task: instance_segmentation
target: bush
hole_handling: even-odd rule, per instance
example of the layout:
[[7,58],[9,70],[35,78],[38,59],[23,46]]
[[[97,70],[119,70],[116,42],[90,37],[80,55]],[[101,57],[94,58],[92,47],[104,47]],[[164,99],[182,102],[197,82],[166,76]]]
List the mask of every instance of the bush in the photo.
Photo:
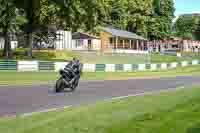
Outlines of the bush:
[[[56,60],[62,61],[65,60],[70,60],[74,57],[80,57],[79,54],[72,51],[68,51],[54,50],[33,50],[33,58],[27,56],[27,52],[29,49],[22,48],[18,48],[12,51],[12,59],[17,60],[34,60],[32,59],[41,60],[53,60],[51,61]],[[2,57],[3,50],[0,50],[0,57]]]
[[33,53],[33,57],[36,59],[47,60],[51,60],[56,57],[55,52],[41,51],[34,51]]
[[80,55],[77,53],[73,51],[57,51],[55,52],[56,58],[57,59],[71,60],[74,56],[75,57],[80,58]]

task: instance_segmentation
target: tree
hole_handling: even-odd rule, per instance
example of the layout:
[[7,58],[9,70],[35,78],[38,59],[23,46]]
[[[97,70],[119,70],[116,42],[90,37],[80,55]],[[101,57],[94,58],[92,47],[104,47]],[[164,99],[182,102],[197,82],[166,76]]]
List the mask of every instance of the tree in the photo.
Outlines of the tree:
[[112,0],[108,2],[110,10],[109,13],[109,22],[108,24],[112,25],[121,29],[124,29],[125,31],[127,24],[127,14],[126,10],[127,12],[126,2],[128,1],[124,0]]
[[147,26],[147,22],[149,21],[151,14],[152,16],[153,10],[152,1],[150,0],[129,0],[127,3],[128,10],[127,8],[128,16],[128,30],[136,33],[145,37],[148,37]]
[[[173,0],[91,0],[58,0],[32,0],[33,9],[27,7],[27,11],[32,13],[28,19],[29,21],[34,16],[34,21],[42,25],[48,24],[45,22],[53,22],[60,27],[62,27],[67,30],[76,31],[80,30],[87,31],[95,32],[98,27],[107,24],[115,26],[120,28],[126,30],[137,33],[137,34],[142,35],[150,39],[164,39],[168,37],[171,31],[172,20],[174,16],[174,5]],[[29,23],[30,26],[34,24]],[[25,3],[31,3],[30,1]]]
[[76,31],[80,30],[85,31],[96,32],[99,26],[106,24],[112,25],[128,31],[134,32],[150,39],[165,39],[170,35],[171,31],[172,20],[174,16],[174,5],[173,0],[18,0],[17,5],[25,10],[27,16],[28,22],[25,27],[25,31],[28,35],[27,40],[31,51],[33,39],[32,37],[34,32],[39,27],[45,27],[45,25],[54,24],[67,30]]
[[10,36],[16,32],[17,31],[19,31],[20,26],[26,22],[26,20],[23,15],[23,13],[21,9],[17,9],[15,4],[15,0],[0,0],[0,23],[1,27],[0,28],[0,32],[1,32],[3,36],[5,41],[4,44],[4,49],[3,56],[7,57],[7,58],[11,57],[11,51],[10,40]]
[[58,4],[58,6],[59,10],[57,14],[57,18],[60,18],[57,20],[60,20],[60,25],[61,25],[67,30],[76,31],[80,30],[87,31],[95,32],[97,26],[104,24],[107,20],[108,22],[108,16],[109,18],[107,11],[110,8],[107,8],[107,0],[84,0],[85,1],[79,0],[72,0],[74,1],[67,0],[62,2],[61,0],[53,0],[60,4]]
[[172,20],[174,16],[174,5],[173,0],[121,0],[107,0],[109,4],[109,6],[111,10],[109,13],[110,19],[111,19],[109,24],[113,25],[122,29],[137,33],[138,34],[143,36],[152,40],[155,39],[163,39],[167,38],[170,34],[171,30]]
[[174,31],[176,36],[181,37],[184,39],[195,39],[196,34],[199,33],[200,25],[200,16],[196,16],[191,14],[192,15],[182,15],[178,18],[173,27]]
[[[33,34],[38,34],[37,32],[43,32],[44,32],[44,36],[46,33],[48,28],[48,24],[52,24],[50,23],[53,22],[53,19],[51,19],[55,17],[51,17],[53,11],[54,12],[56,10],[50,3],[48,0],[17,0],[16,4],[18,8],[19,7],[24,9],[26,13],[26,17],[28,21],[27,22],[24,26],[23,30],[26,34],[26,43],[27,45],[30,49],[28,53],[29,56],[32,56],[32,52],[33,36],[38,36]],[[43,30],[45,31],[42,31]]]
[[174,17],[175,7],[174,9],[174,4],[173,0],[153,0],[153,5],[154,9],[153,14],[150,18],[148,24],[147,22],[148,30],[148,35],[149,39],[154,40],[161,39],[163,40],[169,38],[170,35],[172,31],[172,21]]

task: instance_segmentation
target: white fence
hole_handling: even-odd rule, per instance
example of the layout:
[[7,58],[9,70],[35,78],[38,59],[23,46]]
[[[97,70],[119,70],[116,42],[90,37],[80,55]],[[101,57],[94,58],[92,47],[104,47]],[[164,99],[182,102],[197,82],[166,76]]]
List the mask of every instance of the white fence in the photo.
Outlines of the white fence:
[[115,53],[119,53],[132,54],[148,54],[149,52],[148,51],[134,50],[118,49],[114,49],[110,52]]

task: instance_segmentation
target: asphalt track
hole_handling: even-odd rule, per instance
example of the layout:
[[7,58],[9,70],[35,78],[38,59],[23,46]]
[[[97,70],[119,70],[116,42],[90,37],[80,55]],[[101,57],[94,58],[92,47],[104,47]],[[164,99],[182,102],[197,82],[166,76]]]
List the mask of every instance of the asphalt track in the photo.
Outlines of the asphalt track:
[[56,94],[52,91],[54,85],[53,83],[47,84],[28,85],[20,86],[0,86],[0,116],[21,114],[38,111],[54,108],[72,105],[78,105],[83,104],[94,103],[101,100],[109,99],[114,97],[118,97],[138,94],[157,91],[184,86],[188,85],[189,86],[193,84],[200,84],[200,76],[177,76],[179,77],[167,78],[137,79],[124,80],[114,81],[81,81],[79,87],[74,93],[67,92]]

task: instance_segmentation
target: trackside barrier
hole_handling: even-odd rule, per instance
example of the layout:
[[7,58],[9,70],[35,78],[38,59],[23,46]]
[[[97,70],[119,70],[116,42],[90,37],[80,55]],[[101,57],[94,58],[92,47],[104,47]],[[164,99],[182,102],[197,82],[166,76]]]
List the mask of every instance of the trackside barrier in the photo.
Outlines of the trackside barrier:
[[118,72],[124,71],[124,64],[116,64],[115,66],[115,70]]
[[54,62],[54,71],[57,72],[61,69],[62,69],[69,63],[65,62]]
[[187,61],[183,61],[181,65],[184,66],[182,67],[188,66],[188,62]]
[[141,71],[147,70],[146,69],[146,64],[139,64],[138,66],[138,70]]
[[96,64],[96,68],[95,66],[96,69],[94,69],[98,72],[102,72],[106,70],[106,65],[104,64]]
[[160,70],[161,68],[161,64],[156,64],[156,65],[157,68],[155,68]]
[[172,64],[171,62],[170,68],[175,68],[179,65],[178,64],[177,62],[173,62]]
[[151,64],[151,70],[157,70],[157,64]]
[[106,64],[105,72],[115,72],[116,70],[115,64]]
[[194,60],[193,62],[192,60],[192,65],[198,65],[199,61],[198,60]]
[[18,67],[18,71],[38,71],[39,70],[38,65],[39,67],[38,62],[39,61],[18,61],[17,63]]
[[[167,63],[153,64],[83,64],[83,72],[128,72],[143,71],[148,70],[152,71],[159,70],[165,70],[180,67],[190,66],[195,65],[199,65],[200,63],[200,61],[198,60],[194,60],[192,61],[188,61]],[[24,71],[30,71],[34,72],[45,71],[51,71],[58,72],[59,70],[64,68],[68,63],[69,62],[58,62],[38,61],[19,61],[7,60],[3,60],[5,61],[0,61],[0,69],[1,71],[8,70],[13,70],[21,72]]]
[[83,64],[83,71],[86,72],[95,72],[96,68],[96,65],[94,64]]
[[39,66],[39,71],[54,71],[54,62],[42,61],[37,62],[40,64],[38,64]]
[[134,70],[132,69],[132,67],[133,69],[132,64],[124,64],[124,71],[126,72],[130,72]]
[[167,69],[167,63],[162,63],[161,65],[161,69]]
[[17,61],[11,60],[4,60],[0,61],[0,70],[17,70]]

